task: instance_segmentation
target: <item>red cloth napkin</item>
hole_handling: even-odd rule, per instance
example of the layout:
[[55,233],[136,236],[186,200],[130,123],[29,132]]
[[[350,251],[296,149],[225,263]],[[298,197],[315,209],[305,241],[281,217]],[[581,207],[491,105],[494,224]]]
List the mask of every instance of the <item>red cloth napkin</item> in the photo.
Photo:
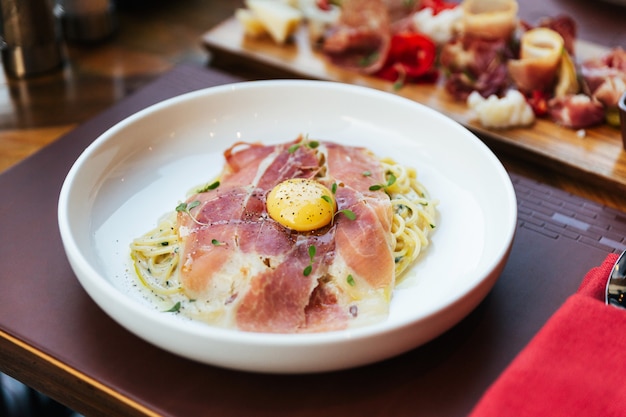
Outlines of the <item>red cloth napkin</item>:
[[626,310],[604,304],[604,292],[607,279],[618,255],[610,254],[601,265],[589,271],[575,294],[570,296],[486,392],[471,413],[470,417],[546,416],[555,417],[589,416],[598,417],[626,416]]

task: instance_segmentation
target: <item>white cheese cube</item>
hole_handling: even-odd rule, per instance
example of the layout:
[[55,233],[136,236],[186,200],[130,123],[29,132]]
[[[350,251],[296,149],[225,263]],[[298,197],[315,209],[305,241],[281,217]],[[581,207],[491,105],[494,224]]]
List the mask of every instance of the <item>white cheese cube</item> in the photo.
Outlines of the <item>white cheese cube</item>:
[[256,18],[260,21],[275,42],[282,44],[293,34],[302,20],[302,12],[281,1],[271,0],[247,0],[246,5],[252,12]]
[[250,36],[257,37],[264,35],[268,33],[264,25],[256,16],[253,12],[247,9],[240,8],[236,10],[235,15],[236,18],[240,23],[243,26],[245,34]]

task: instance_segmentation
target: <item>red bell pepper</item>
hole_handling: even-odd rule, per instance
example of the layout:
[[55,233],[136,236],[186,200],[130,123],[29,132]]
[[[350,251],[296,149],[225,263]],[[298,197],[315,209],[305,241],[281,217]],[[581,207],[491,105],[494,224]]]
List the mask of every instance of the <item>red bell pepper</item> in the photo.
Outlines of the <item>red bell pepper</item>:
[[436,54],[436,45],[433,40],[424,34],[413,32],[401,32],[393,35],[389,51],[383,68],[376,74],[380,77],[387,80],[402,84],[409,82],[434,82],[437,78],[438,74],[435,68]]
[[547,115],[549,110],[548,107],[548,103],[550,96],[548,93],[536,90],[530,94],[526,96],[526,100],[531,107],[536,117],[543,117]]
[[442,0],[423,0],[420,4],[419,9],[429,8],[433,10],[433,15],[436,15],[442,11],[448,9],[452,9],[458,6],[459,4],[446,2]]

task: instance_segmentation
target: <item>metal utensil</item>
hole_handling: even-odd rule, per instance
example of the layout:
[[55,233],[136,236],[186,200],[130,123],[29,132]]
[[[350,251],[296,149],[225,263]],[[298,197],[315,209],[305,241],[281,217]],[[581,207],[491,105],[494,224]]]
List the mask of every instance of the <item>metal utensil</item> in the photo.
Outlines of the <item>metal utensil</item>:
[[606,304],[608,304],[623,308],[626,308],[626,249],[619,257],[614,265],[606,287],[606,299],[605,297]]

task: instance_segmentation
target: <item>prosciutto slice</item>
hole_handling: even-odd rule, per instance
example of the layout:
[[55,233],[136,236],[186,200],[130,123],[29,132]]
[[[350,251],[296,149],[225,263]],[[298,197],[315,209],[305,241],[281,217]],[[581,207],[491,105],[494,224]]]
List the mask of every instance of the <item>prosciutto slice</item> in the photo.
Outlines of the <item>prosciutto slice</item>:
[[[280,333],[315,332],[341,329],[383,319],[387,315],[390,296],[395,280],[395,268],[390,235],[392,212],[389,197],[382,191],[368,191],[371,185],[383,183],[385,179],[379,160],[366,149],[322,142],[316,149],[306,147],[304,141],[272,146],[238,144],[225,152],[226,165],[218,188],[191,196],[187,201],[190,210],[178,213],[179,231],[182,240],[180,281],[188,297],[194,300],[198,317],[216,325],[248,331]],[[277,223],[266,213],[266,196],[275,185],[289,178],[314,178],[330,187],[337,183],[336,198],[338,210],[350,209],[357,215],[352,221],[339,213],[331,224],[312,232],[296,232]],[[310,275],[303,272],[308,266],[312,266]],[[315,246],[315,255],[311,258],[309,250]]]
[[440,57],[441,64],[448,74],[445,86],[446,90],[458,100],[466,100],[472,91],[478,91],[484,98],[494,94],[499,95],[505,91],[508,85],[507,60],[512,54],[507,42],[502,39],[487,39],[466,35],[462,35],[447,43],[443,46]]
[[326,35],[322,45],[322,51],[334,65],[351,70],[369,74],[373,74],[380,70],[384,64],[390,48],[393,33],[408,26],[408,18],[418,5],[401,0],[343,0],[341,4],[341,12],[339,22],[330,29]]
[[577,94],[575,95],[569,95],[562,97],[556,97],[549,101],[549,112],[551,117],[557,124],[574,129],[579,129],[586,128],[603,123],[605,118],[605,113],[604,106],[597,100],[583,94]]
[[577,38],[577,25],[573,18],[567,15],[561,15],[554,17],[547,17],[540,20],[539,25],[540,27],[544,27],[556,31],[563,39],[564,43],[564,47],[571,57],[575,55],[575,42]]
[[354,71],[366,73],[373,73],[379,70],[383,65],[389,49],[391,37],[389,16],[385,6],[381,1],[370,0],[364,1],[350,0],[342,3],[342,9],[339,23],[330,30],[323,43],[322,50],[329,58],[333,64]]
[[581,71],[587,91],[594,99],[599,101],[608,107],[616,107],[620,96],[626,89],[626,51],[620,47],[612,49],[608,54],[601,57],[587,60],[581,64]]

